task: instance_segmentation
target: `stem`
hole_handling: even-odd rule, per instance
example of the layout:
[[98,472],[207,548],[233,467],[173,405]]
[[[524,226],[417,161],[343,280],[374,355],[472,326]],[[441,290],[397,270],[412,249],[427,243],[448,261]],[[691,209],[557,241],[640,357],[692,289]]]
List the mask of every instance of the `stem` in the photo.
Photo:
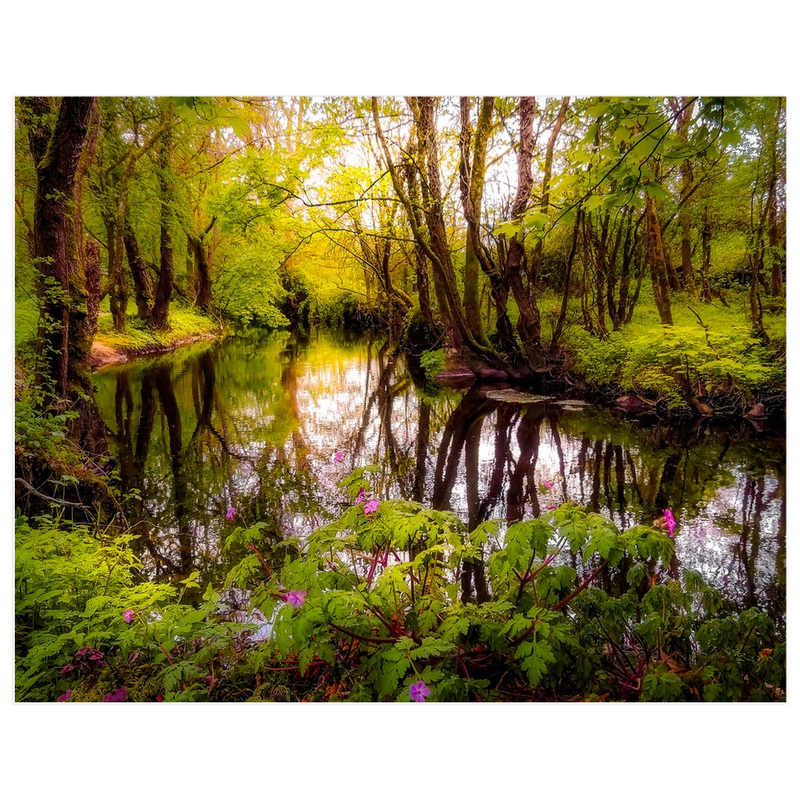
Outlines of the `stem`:
[[246,548],[256,554],[261,564],[265,570],[269,578],[273,578],[273,573],[271,569],[262,555],[256,547],[256,546],[252,544],[248,544]]
[[396,638],[387,638],[363,636],[340,626],[333,623],[329,623],[330,627],[344,634],[364,642],[380,644],[385,643],[395,643],[399,640]]
[[558,611],[566,605],[579,594],[586,589],[589,585],[600,573],[604,569],[608,562],[604,560],[596,570],[587,578],[571,593],[565,598],[557,603],[551,610]]

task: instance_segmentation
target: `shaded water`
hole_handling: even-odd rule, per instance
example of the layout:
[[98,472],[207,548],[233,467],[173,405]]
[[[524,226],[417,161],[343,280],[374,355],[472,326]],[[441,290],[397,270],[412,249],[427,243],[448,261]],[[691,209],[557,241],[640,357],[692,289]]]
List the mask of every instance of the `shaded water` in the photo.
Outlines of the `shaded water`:
[[[621,529],[655,520],[669,507],[679,520],[673,569],[694,568],[740,607],[759,605],[782,625],[785,611],[786,512],[785,439],[781,432],[756,430],[747,422],[732,426],[706,420],[684,427],[658,426],[604,408],[503,402],[478,391],[423,390],[413,382],[403,358],[385,344],[315,332],[308,336],[284,333],[206,343],[157,358],[105,370],[95,375],[97,402],[118,461],[129,521],[136,524],[142,556],[154,574],[179,579],[198,569],[205,578],[220,578],[242,553],[223,551],[222,544],[235,525],[224,518],[228,507],[237,508],[236,525],[265,520],[278,552],[285,535],[303,535],[345,507],[336,483],[354,467],[377,463],[381,468],[373,484],[378,498],[401,497],[456,511],[470,526],[489,518],[522,519],[567,499],[610,516]],[[340,465],[332,457],[338,450],[346,456]]]

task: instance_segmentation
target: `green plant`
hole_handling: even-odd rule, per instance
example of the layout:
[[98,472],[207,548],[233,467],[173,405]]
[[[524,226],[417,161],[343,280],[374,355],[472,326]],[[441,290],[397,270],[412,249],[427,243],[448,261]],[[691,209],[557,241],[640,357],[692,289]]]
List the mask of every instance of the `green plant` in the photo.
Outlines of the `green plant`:
[[445,369],[446,363],[446,351],[442,349],[437,350],[429,350],[423,353],[420,358],[420,363],[427,379],[432,380]]
[[[785,698],[785,643],[766,614],[754,608],[739,611],[726,607],[722,595],[691,570],[678,579],[670,571],[674,543],[664,531],[639,525],[622,532],[605,517],[565,504],[537,518],[510,524],[490,520],[469,531],[454,513],[428,509],[413,502],[373,498],[370,479],[376,467],[359,468],[339,484],[349,502],[339,518],[280,550],[269,550],[262,522],[232,531],[225,546],[248,552],[230,573],[226,591],[237,599],[233,605],[210,585],[200,598],[196,572],[180,581],[181,588],[146,581],[132,547],[136,538],[69,525],[50,518],[18,519],[16,548],[17,698],[24,700],[257,700],[673,700],[774,700]],[[483,579],[486,588],[477,603],[464,588]]]

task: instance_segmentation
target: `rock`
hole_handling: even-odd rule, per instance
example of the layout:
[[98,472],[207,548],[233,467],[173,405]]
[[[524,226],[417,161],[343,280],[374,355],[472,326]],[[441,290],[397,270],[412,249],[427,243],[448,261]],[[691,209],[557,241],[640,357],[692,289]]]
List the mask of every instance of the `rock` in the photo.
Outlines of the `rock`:
[[98,369],[107,366],[126,363],[128,361],[128,357],[126,353],[112,348],[96,341],[92,343],[90,355],[90,364],[93,369]]
[[554,402],[551,404],[561,408],[567,411],[577,411],[582,410],[590,406],[588,402],[580,400],[563,399]]
[[761,403],[757,403],[748,411],[745,416],[750,419],[762,419],[766,418],[766,411],[764,405]]
[[629,396],[622,396],[616,399],[616,404],[620,409],[629,412],[636,413],[653,410],[651,406],[637,397]]
[[497,380],[504,381],[508,380],[509,376],[505,371],[488,367],[481,367],[476,370],[476,375],[479,379],[486,380]]
[[524,404],[529,404],[547,402],[554,398],[547,396],[534,395],[509,388],[502,389],[485,389],[480,392],[487,398],[500,402]]
[[465,384],[473,382],[476,377],[474,372],[466,368],[460,368],[458,369],[447,369],[435,375],[434,379],[437,383],[448,384]]

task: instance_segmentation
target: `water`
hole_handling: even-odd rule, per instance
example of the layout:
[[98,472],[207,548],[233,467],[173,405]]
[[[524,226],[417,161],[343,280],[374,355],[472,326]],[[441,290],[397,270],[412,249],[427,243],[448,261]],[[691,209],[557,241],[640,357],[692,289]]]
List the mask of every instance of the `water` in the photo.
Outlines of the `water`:
[[[95,375],[97,402],[118,461],[128,521],[136,526],[142,558],[155,578],[180,579],[198,569],[205,579],[220,580],[243,553],[222,547],[233,526],[264,519],[273,557],[281,555],[287,535],[301,536],[345,507],[337,482],[354,467],[377,463],[380,468],[374,487],[379,498],[401,497],[456,511],[470,526],[489,518],[519,519],[532,517],[550,505],[570,500],[610,516],[621,529],[655,520],[670,507],[679,521],[673,570],[695,569],[740,607],[760,606],[782,626],[785,614],[786,511],[784,432],[760,430],[744,420],[735,424],[707,420],[681,427],[659,425],[599,407],[504,402],[503,393],[424,389],[413,381],[404,360],[385,343],[315,332],[308,336],[283,333],[205,343],[156,358],[107,369]],[[226,510],[236,508],[236,523],[226,521]],[[342,464],[332,458],[339,450],[345,455]]]

